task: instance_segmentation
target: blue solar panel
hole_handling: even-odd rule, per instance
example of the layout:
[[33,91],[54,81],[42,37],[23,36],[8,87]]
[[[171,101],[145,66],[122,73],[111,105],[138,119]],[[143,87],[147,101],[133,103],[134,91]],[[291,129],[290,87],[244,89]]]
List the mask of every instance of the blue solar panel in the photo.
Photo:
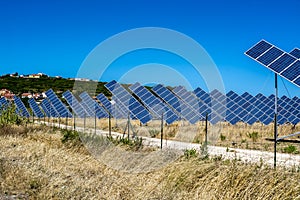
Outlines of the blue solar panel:
[[117,119],[123,119],[121,118],[126,119],[128,114],[122,112],[122,110],[118,108],[118,107],[115,103],[113,104],[110,102],[104,94],[101,93],[97,95],[97,98],[102,105],[110,112],[113,117]]
[[72,117],[72,115],[68,109],[67,108],[56,95],[53,91],[54,90],[50,89],[44,93],[47,95],[47,96],[49,100],[54,108],[59,114],[60,117]]
[[200,103],[197,97],[192,93],[188,91],[182,86],[177,86],[179,87],[175,87],[172,91],[180,98],[196,113],[199,118],[199,120],[201,120],[205,119],[205,113],[199,113]]
[[41,103],[41,106],[45,113],[47,117],[59,117],[59,115],[56,110],[55,110],[53,106],[49,101],[48,99],[44,99]]
[[33,112],[35,116],[39,118],[43,118],[44,116],[44,115],[36,102],[33,98],[30,98],[28,101],[29,105]]
[[284,52],[276,47],[273,47],[267,51],[261,56],[257,58],[258,61],[267,66],[268,65],[271,63],[283,54]]
[[297,58],[298,59],[300,59],[300,49],[296,48],[292,50],[289,54]]
[[278,73],[280,73],[294,62],[296,61],[296,59],[290,55],[286,53],[284,54],[270,65],[267,67]]
[[135,84],[129,87],[129,88],[132,92],[136,94],[136,95],[143,103],[157,118],[161,118],[162,114],[164,115],[164,118],[167,124],[170,124],[174,122],[175,121],[179,120],[179,116],[171,109],[158,98],[155,96],[148,90],[144,87],[138,83],[135,83]]
[[61,95],[64,97],[68,104],[71,108],[77,117],[78,116],[79,118],[83,118],[87,116],[88,116],[88,115],[85,109],[84,108],[79,102],[73,94],[68,90]]
[[187,105],[184,101],[179,98],[173,93],[161,84],[159,84],[152,88],[152,91],[155,93],[172,108],[186,120],[190,122],[191,124],[195,124],[198,120],[199,122],[199,117],[197,113]]
[[273,46],[269,43],[263,40],[262,40],[253,47],[246,52],[246,55],[250,56],[250,57],[255,59],[264,53]]
[[292,81],[300,75],[300,62],[299,60],[295,62],[292,65],[282,72],[282,76],[283,76]]
[[30,115],[24,104],[19,97],[15,96],[14,97],[14,102],[16,106],[17,110],[17,113],[23,117],[30,117]]
[[152,117],[148,110],[130,94],[125,88],[115,81],[112,81],[104,85],[113,95],[114,99],[118,105],[121,105],[126,111],[124,112],[128,111],[128,115],[130,113],[132,118],[134,119],[135,118],[139,119],[142,124],[146,124],[148,122],[152,119]]
[[300,50],[297,48],[293,50],[289,53],[287,53],[272,45],[267,42],[263,41],[261,41],[256,45],[245,52],[246,55],[259,62],[276,73],[285,78],[299,87],[300,87],[300,71],[299,69],[300,65],[300,61],[298,60],[300,55]]
[[84,92],[79,95],[82,100],[82,103],[86,105],[93,113],[95,115],[99,118],[107,118],[109,116],[107,112],[94,100],[89,96],[87,92]]
[[1,97],[0,100],[0,110],[3,109],[5,109],[8,105],[8,103],[6,99],[4,98],[6,97]]

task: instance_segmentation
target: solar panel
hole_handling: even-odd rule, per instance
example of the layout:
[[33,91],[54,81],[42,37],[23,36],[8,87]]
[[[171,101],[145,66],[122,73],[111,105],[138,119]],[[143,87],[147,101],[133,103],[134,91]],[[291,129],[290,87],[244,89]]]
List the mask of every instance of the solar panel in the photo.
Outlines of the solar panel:
[[300,59],[300,49],[298,48],[296,48],[292,50],[289,54],[297,58],[298,59]]
[[44,116],[44,115],[41,110],[37,103],[36,102],[33,98],[30,98],[28,101],[29,105],[32,110],[34,115],[39,118],[43,118]]
[[97,98],[102,105],[103,106],[107,109],[114,118],[119,119],[123,119],[127,118],[127,114],[122,112],[118,107],[116,104],[113,104],[114,102],[113,103],[109,101],[107,97],[104,94],[100,93],[101,94],[98,94],[96,98]]
[[57,112],[54,108],[52,104],[50,103],[48,99],[44,99],[41,103],[41,106],[44,111],[44,113],[45,113],[47,117],[59,117],[59,113],[57,113]]
[[94,100],[89,95],[87,92],[84,92],[79,95],[82,100],[82,103],[85,104],[86,107],[90,110],[91,110],[95,117],[96,114],[96,117],[100,119],[101,118],[106,118],[108,117],[108,113]]
[[47,95],[47,96],[49,100],[54,108],[59,114],[60,117],[72,117],[72,115],[68,109],[67,108],[56,95],[53,91],[54,90],[50,89],[44,93]]
[[254,59],[255,59],[260,56],[264,53],[273,46],[269,43],[263,40],[259,42],[254,46],[247,51],[246,54],[247,55]]
[[86,110],[83,107],[72,93],[68,90],[61,95],[64,97],[68,104],[76,115],[77,116],[80,118],[85,118],[83,117],[87,116]]
[[6,99],[4,98],[6,97],[1,97],[0,100],[0,110],[5,109],[8,105],[8,103]]
[[226,109],[227,111],[226,104],[227,104],[226,102],[227,98],[226,95],[225,95],[219,91],[215,89],[210,93],[211,105],[211,114],[210,112],[211,117],[210,122],[214,124],[220,122],[220,121],[224,121],[226,118]]
[[152,91],[156,94],[165,102],[172,108],[181,116],[186,120],[190,122],[191,124],[195,124],[200,119],[197,113],[190,108],[186,103],[179,98],[175,96],[176,95],[162,85],[160,84],[159,84],[152,88]]
[[274,72],[281,76],[285,78],[299,87],[300,87],[300,71],[299,69],[300,65],[300,61],[298,60],[300,55],[300,50],[296,48],[289,53],[283,51],[271,44],[263,40],[262,40],[252,47],[247,51],[245,53],[246,55],[255,60]]
[[162,114],[164,115],[164,118],[167,124],[170,124],[179,119],[179,116],[171,109],[158,98],[154,95],[148,90],[139,83],[135,83],[135,84],[130,86],[129,88],[142,102],[153,114],[157,118],[161,118]]
[[188,105],[198,116],[199,118],[199,120],[201,120],[205,119],[205,113],[201,114],[200,111],[200,103],[198,99],[195,95],[195,94],[188,91],[182,86],[177,86],[179,87],[175,87],[172,91]]
[[17,109],[17,113],[23,117],[28,117],[26,118],[30,117],[30,115],[24,104],[19,97],[15,96],[12,98],[14,98],[14,102],[15,104]]
[[131,118],[135,118],[139,120],[143,124],[147,123],[148,122],[152,119],[152,117],[148,110],[129,93],[125,88],[115,81],[108,82],[110,83],[105,84],[105,86],[113,95],[114,99],[118,105],[120,105],[126,110],[128,114],[131,114]]

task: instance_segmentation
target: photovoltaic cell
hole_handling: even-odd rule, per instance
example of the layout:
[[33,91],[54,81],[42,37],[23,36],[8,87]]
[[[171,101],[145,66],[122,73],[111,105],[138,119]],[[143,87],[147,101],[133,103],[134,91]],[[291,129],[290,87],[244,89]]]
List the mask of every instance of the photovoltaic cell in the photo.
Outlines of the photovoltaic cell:
[[205,112],[203,115],[199,112],[200,104],[200,103],[197,97],[192,93],[188,91],[182,86],[177,86],[179,87],[175,87],[172,91],[180,98],[196,113],[199,118],[199,120],[201,120],[205,119]]
[[257,59],[258,61],[267,66],[268,65],[271,63],[283,54],[284,52],[276,47],[273,47],[267,51]]
[[85,109],[83,107],[73,94],[72,94],[69,90],[65,92],[61,95],[64,97],[68,104],[71,108],[77,117],[78,116],[79,118],[83,118],[87,116],[88,116]]
[[115,81],[112,81],[104,85],[113,95],[114,99],[118,105],[121,105],[124,109],[128,111],[128,115],[130,113],[132,118],[134,118],[139,119],[142,124],[144,124],[148,122],[152,119],[152,117],[148,110],[130,94],[125,88]]
[[82,104],[83,102],[93,113],[95,115],[100,119],[101,118],[106,118],[108,117],[108,113],[93,99],[90,96],[87,92],[84,92],[79,95],[82,100]]
[[289,66],[294,62],[296,61],[296,59],[290,55],[286,53],[284,54],[279,58],[275,61],[269,66],[268,67],[279,74],[285,69]]
[[170,124],[174,122],[175,121],[179,120],[179,118],[177,114],[165,104],[158,98],[148,90],[139,83],[135,83],[135,84],[130,86],[129,88],[142,102],[153,114],[156,118],[161,119],[162,113],[164,117],[163,117],[167,124]]
[[128,114],[122,112],[115,103],[113,105],[104,94],[100,93],[101,94],[98,94],[96,98],[97,98],[102,105],[107,109],[114,118],[119,119],[123,119],[127,118],[127,116]]
[[297,58],[298,59],[300,59],[300,49],[298,48],[296,48],[292,50],[289,54]]
[[49,100],[54,108],[58,113],[60,117],[72,117],[72,115],[68,109],[67,108],[56,95],[53,91],[54,90],[50,89],[44,93],[47,95],[47,96]]
[[295,79],[299,76],[300,72],[300,62],[299,60],[295,62],[292,65],[284,71],[282,72],[282,76],[286,77],[288,79],[293,81]]
[[262,40],[253,47],[246,52],[246,56],[247,55],[255,59],[260,56],[264,53],[273,46],[269,43],[263,40]]
[[4,98],[6,97],[1,97],[0,100],[0,109],[6,109],[4,108],[8,106],[8,103],[6,99]]
[[37,103],[36,102],[33,98],[30,98],[28,101],[29,105],[32,110],[34,115],[39,118],[43,118],[44,116],[44,115],[41,110]]
[[57,113],[57,112],[49,101],[48,99],[44,99],[41,103],[41,106],[44,111],[44,113],[45,113],[47,117],[59,117],[59,113]]
[[191,124],[195,124],[198,120],[199,122],[199,117],[196,112],[191,109],[188,105],[179,98],[175,96],[176,95],[162,85],[160,84],[159,84],[152,88],[152,91],[155,93],[172,108],[186,120],[190,122]]
[[14,102],[16,106],[17,110],[17,113],[23,117],[28,117],[26,118],[30,117],[30,115],[24,104],[19,97],[15,96],[14,97]]

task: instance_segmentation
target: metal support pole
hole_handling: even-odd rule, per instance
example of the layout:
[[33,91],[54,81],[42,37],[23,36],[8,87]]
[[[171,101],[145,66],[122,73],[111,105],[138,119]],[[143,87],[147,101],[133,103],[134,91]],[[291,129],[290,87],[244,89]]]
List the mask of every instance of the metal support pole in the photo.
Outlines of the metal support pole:
[[111,136],[111,114],[109,112],[109,136]]
[[127,129],[128,127],[128,140],[130,136],[130,114],[128,114]]
[[85,133],[86,123],[86,113],[84,116],[84,126],[83,133]]
[[205,147],[207,147],[208,143],[208,115],[206,112],[205,123]]
[[97,121],[96,123],[97,119],[96,112],[95,113],[94,119],[94,123],[95,135],[96,133],[96,129]]
[[277,142],[278,132],[277,121],[278,107],[277,103],[278,95],[278,88],[277,79],[277,75],[275,72],[275,102],[274,119],[274,168],[276,168],[276,156]]
[[77,130],[76,129],[76,122],[75,124],[76,120],[76,115],[73,114],[73,131]]
[[163,142],[163,130],[164,122],[163,118],[163,114],[162,112],[161,121],[161,148],[162,150]]

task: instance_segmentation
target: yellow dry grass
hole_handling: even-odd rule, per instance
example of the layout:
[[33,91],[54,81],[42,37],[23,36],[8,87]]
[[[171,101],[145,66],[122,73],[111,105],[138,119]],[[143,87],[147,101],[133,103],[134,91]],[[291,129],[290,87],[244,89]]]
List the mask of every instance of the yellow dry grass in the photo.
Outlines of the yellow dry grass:
[[[32,129],[32,131],[22,137],[17,134],[11,135],[0,135],[0,199],[8,199],[12,198],[23,199],[145,199],[300,199],[300,174],[299,169],[277,169],[276,171],[265,166],[255,165],[247,165],[234,161],[221,161],[217,159],[201,160],[199,158],[187,159],[183,157],[168,165],[151,172],[143,173],[129,173],[112,169],[97,161],[85,151],[83,147],[74,147],[66,145],[61,142],[62,135],[57,131],[53,133],[50,129]],[[19,133],[23,129],[16,129]]]

